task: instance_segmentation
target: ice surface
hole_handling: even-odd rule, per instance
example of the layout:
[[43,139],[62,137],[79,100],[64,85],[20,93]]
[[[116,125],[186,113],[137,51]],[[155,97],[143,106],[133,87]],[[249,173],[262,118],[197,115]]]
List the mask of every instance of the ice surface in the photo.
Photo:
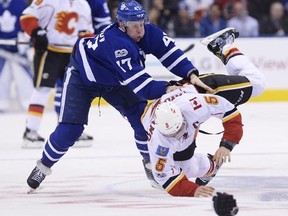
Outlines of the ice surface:
[[[214,215],[211,198],[203,198],[173,197],[162,191],[152,188],[145,176],[142,165],[140,156],[134,144],[132,130],[127,122],[111,107],[102,106],[100,118],[98,107],[92,107],[90,114],[90,121],[85,132],[94,135],[95,142],[92,148],[71,148],[67,153],[53,168],[53,173],[45,179],[40,188],[32,194],[27,194],[26,180],[42,153],[41,149],[32,150],[20,149],[25,122],[25,113],[20,112],[0,115],[1,142],[0,147],[0,216],[49,216],[53,215],[118,216],[155,216],[163,215],[168,216],[182,215],[193,216]],[[210,183],[217,191],[230,193],[234,195],[240,209],[238,216],[255,216],[288,215],[288,103],[250,103],[243,105],[239,108],[242,114],[244,126],[244,136],[239,146],[235,147],[232,153],[232,162],[224,164],[215,179]],[[213,153],[217,148],[221,135],[213,136],[199,134],[197,152]],[[54,112],[49,110],[45,113],[40,133],[47,138],[56,126],[56,116]],[[212,132],[222,131],[221,122],[213,119],[203,125],[200,129]]]

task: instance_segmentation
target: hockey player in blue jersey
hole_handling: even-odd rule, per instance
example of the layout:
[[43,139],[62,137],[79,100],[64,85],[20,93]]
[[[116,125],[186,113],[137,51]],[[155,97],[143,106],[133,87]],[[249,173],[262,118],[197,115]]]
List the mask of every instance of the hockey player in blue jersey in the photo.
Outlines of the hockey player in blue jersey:
[[[144,165],[148,165],[150,161],[147,146],[147,139],[146,132],[141,123],[140,118],[146,105],[146,100],[159,98],[166,93],[179,87],[173,86],[165,81],[154,81],[145,69],[145,54],[151,54],[158,58],[161,63],[169,70],[173,73],[209,91],[212,90],[197,78],[198,71],[188,59],[183,55],[183,51],[176,47],[174,41],[155,25],[148,23],[147,14],[140,4],[135,1],[127,1],[119,4],[117,15],[118,21],[107,28],[96,37],[92,38],[83,38],[78,40],[75,45],[66,72],[62,97],[59,121],[58,125],[47,141],[42,154],[42,158],[37,163],[27,180],[28,185],[33,189],[37,189],[46,176],[51,174],[51,168],[68,150],[75,142],[81,134],[87,121],[88,115],[92,100],[97,97],[102,97],[110,104],[118,110],[121,114],[127,118],[133,129],[137,147],[143,157],[143,161]],[[148,179],[153,180],[153,175],[146,172]]]
[[99,34],[104,28],[111,24],[112,21],[111,20],[110,13],[106,0],[86,0],[88,3],[91,9],[92,15],[94,32],[95,34]]
[[[91,12],[93,24],[94,33],[95,35],[99,34],[102,30],[112,23],[110,15],[110,13],[106,0],[86,0],[91,8]],[[59,115],[60,111],[60,106],[61,98],[63,87],[63,80],[62,78],[58,78],[56,82],[56,93],[54,99],[54,104],[55,110]],[[85,133],[82,133],[80,140],[83,142],[79,142],[78,146],[80,147],[84,147],[86,146],[88,147],[93,143],[88,140],[92,141],[93,137]]]
[[[100,33],[103,29],[110,25],[112,21],[111,20],[110,13],[109,9],[105,0],[86,0],[91,8],[91,12],[93,24],[94,34],[96,35]],[[58,115],[60,111],[61,93],[62,95],[63,85],[63,80],[62,78],[58,78],[56,82],[56,93],[54,98],[55,104],[54,102],[55,110],[56,111]],[[93,137],[86,134],[84,136],[82,133],[82,138],[87,140],[91,139],[92,141]],[[84,144],[80,145],[83,146],[83,145]]]
[[[29,104],[30,96],[33,90],[33,73],[31,69],[31,63],[28,58],[27,53],[29,46],[25,45],[16,45],[16,40],[28,40],[29,38],[22,32],[20,27],[19,18],[22,12],[27,6],[25,0],[0,0],[0,38],[2,41],[2,45],[0,45],[0,112],[9,112],[11,109],[11,91],[14,83],[16,88],[15,88],[17,95],[16,95],[19,102],[20,107],[24,110],[26,110]],[[15,45],[9,45],[6,40],[15,40]]]

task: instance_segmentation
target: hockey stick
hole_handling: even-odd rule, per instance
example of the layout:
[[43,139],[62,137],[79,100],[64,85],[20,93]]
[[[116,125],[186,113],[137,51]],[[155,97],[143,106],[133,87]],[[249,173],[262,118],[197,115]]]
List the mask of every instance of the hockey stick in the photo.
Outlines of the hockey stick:
[[[21,45],[32,45],[32,42],[30,41],[18,41],[14,39],[0,39],[0,45],[8,45],[12,46]],[[63,44],[48,44],[52,46],[68,47],[73,47],[73,45]]]
[[224,131],[219,132],[215,133],[207,132],[208,131],[199,130],[200,133],[208,135],[218,135],[224,133]]
[[194,43],[190,44],[189,46],[182,50],[185,54],[186,53],[193,49],[195,45]]

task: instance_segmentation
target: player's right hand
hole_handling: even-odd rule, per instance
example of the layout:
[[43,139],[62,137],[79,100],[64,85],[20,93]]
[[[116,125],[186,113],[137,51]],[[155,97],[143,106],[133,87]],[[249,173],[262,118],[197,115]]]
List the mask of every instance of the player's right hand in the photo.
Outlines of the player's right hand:
[[231,157],[230,150],[222,146],[220,146],[216,151],[213,157],[213,160],[219,165],[220,165],[224,162],[225,164],[228,160],[228,162],[231,162]]
[[48,46],[48,41],[46,33],[46,30],[45,30],[40,27],[38,27],[33,30],[31,35],[33,46],[36,52],[40,52],[42,53],[46,51]]
[[200,186],[195,190],[194,197],[210,197],[212,196],[215,189],[213,187],[207,186]]

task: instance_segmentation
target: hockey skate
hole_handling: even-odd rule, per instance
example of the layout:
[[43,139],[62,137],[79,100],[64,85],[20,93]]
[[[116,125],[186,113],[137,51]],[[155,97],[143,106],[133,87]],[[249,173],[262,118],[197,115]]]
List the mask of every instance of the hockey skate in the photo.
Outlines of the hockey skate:
[[162,190],[164,189],[155,181],[151,168],[151,166],[150,161],[147,161],[143,159],[144,160],[142,160],[146,176],[150,182],[151,186],[154,188]]
[[31,129],[26,128],[25,133],[24,131],[23,139],[22,148],[29,149],[31,149],[42,148],[44,144],[45,140],[45,139],[38,134],[37,131],[29,130]]
[[239,32],[237,32],[235,28],[226,28],[222,30],[210,35],[206,37],[200,41],[201,43],[207,46],[208,50],[218,57],[225,63],[225,58],[223,54],[222,55],[223,47],[227,44],[231,44],[233,43],[235,39],[239,37]]
[[52,172],[52,170],[48,167],[42,164],[40,160],[38,160],[37,163],[36,167],[33,169],[27,180],[27,183],[30,188],[31,189],[27,192],[30,193],[34,191],[34,190],[38,188],[47,175],[50,175]]
[[201,186],[207,185],[211,180],[215,177],[223,163],[219,164],[221,165],[216,164],[214,160],[213,161],[213,156],[210,154],[207,155],[207,156],[210,161],[210,163],[214,166],[211,172],[210,172],[202,177],[200,177],[196,178],[196,184],[200,185]]
[[93,145],[93,141],[94,141],[93,137],[85,133],[82,133],[82,134],[78,139],[73,146],[73,147],[78,148],[84,148],[91,147]]

